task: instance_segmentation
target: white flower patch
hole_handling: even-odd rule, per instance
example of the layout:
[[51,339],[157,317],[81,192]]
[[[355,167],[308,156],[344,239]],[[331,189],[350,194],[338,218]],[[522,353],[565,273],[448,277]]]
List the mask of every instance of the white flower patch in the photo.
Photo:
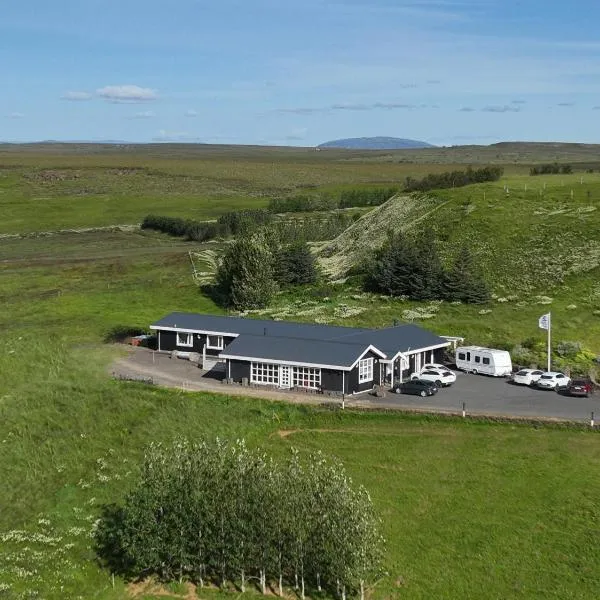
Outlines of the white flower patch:
[[577,305],[573,304],[571,304],[566,307],[568,311],[569,310],[573,310],[577,309]]
[[485,315],[490,313],[493,311],[490,309],[482,309],[478,311],[478,314],[483,315]]
[[334,317],[341,318],[348,318],[360,314],[366,310],[366,308],[360,307],[351,307],[345,304],[341,304],[334,309]]
[[452,305],[458,306],[456,305],[461,305],[462,303],[463,302],[459,300],[455,300],[450,303]]
[[504,303],[508,302],[508,298],[504,297],[499,297],[496,299],[498,303]]
[[534,298],[536,298],[537,302],[535,303],[544,305],[551,304],[553,300],[552,298],[547,296],[542,295],[538,295]]

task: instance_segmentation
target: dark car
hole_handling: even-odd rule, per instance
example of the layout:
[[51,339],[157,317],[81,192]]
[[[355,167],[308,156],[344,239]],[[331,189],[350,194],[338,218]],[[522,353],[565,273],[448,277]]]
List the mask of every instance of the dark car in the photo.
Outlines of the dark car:
[[578,379],[574,379],[567,385],[566,391],[569,395],[574,396],[579,396],[588,397],[593,391],[593,386],[591,382],[586,380]]
[[434,395],[438,390],[438,386],[433,382],[419,379],[415,379],[395,384],[394,388],[394,392],[398,393],[418,395],[424,397]]

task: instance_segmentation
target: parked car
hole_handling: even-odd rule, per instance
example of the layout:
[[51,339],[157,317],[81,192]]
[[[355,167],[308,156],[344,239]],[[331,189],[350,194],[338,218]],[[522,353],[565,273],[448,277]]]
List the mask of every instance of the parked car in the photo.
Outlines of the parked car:
[[534,385],[540,378],[543,374],[543,371],[534,369],[521,369],[512,376],[513,383],[521,385]]
[[419,374],[415,374],[410,378],[425,380],[434,382],[438,388],[441,387],[445,387],[449,386],[456,381],[456,374],[449,370],[444,368],[423,368]]
[[566,389],[567,393],[572,396],[579,396],[588,397],[593,391],[593,385],[591,381],[579,379],[575,379],[570,381]]
[[438,389],[434,382],[425,380],[415,379],[396,384],[394,387],[394,392],[397,393],[418,395],[422,397],[431,396],[437,393]]
[[450,370],[449,367],[439,363],[430,363],[423,365],[422,370],[429,369],[437,369]]
[[544,372],[540,377],[536,383],[536,386],[541,389],[552,389],[556,390],[558,389],[567,387],[570,382],[570,378],[564,374],[560,372]]

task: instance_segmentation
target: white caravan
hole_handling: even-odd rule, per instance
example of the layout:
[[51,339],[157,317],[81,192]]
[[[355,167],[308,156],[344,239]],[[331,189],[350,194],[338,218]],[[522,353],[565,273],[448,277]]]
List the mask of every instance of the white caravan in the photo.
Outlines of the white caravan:
[[502,350],[473,346],[466,346],[456,348],[456,365],[458,369],[476,374],[478,373],[500,377],[512,374],[512,364],[509,352]]

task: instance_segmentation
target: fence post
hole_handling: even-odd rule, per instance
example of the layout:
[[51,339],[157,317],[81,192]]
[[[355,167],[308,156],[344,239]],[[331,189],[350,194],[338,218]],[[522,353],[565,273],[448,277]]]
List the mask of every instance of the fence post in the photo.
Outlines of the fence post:
[[594,427],[594,412],[592,411],[591,414],[590,425],[593,429]]
[[462,404],[462,418],[465,418],[466,416],[466,404],[464,401]]

